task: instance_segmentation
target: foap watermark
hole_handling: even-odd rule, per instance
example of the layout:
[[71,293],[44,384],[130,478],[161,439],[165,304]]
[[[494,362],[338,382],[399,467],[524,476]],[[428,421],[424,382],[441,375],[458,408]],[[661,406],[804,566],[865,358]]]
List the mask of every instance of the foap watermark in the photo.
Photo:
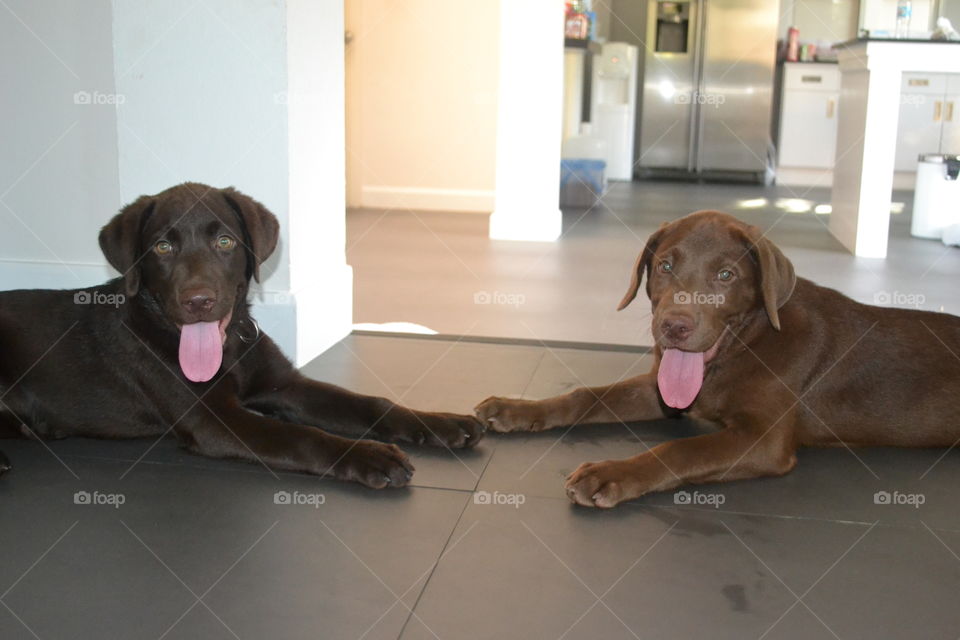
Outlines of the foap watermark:
[[124,104],[126,98],[124,94],[110,93],[104,93],[96,90],[92,91],[86,91],[82,90],[73,94],[73,102],[77,105],[109,105],[118,106]]
[[720,493],[704,493],[697,491],[690,492],[682,490],[674,493],[674,503],[678,505],[695,506],[711,506],[716,509],[725,503],[726,499],[724,494]]
[[726,99],[725,94],[720,94],[704,92],[695,92],[689,94],[684,92],[679,93],[674,96],[674,104],[696,104],[704,106],[711,106],[718,108],[725,103]]
[[723,294],[717,293],[712,293],[679,291],[674,294],[674,303],[688,305],[692,304],[703,305],[709,305],[717,307],[725,303],[725,298]]
[[925,297],[922,293],[893,291],[893,292],[882,290],[874,293],[873,299],[875,305],[894,306],[909,306],[918,308],[925,303]]
[[311,506],[317,508],[325,503],[325,495],[320,493],[302,493],[298,491],[289,492],[284,490],[280,490],[275,493],[273,498],[274,504],[281,505],[306,506]]
[[900,94],[900,101],[901,105],[917,107],[921,106],[927,103],[927,96],[923,94],[913,93],[907,93],[905,92]]
[[300,92],[280,91],[273,94],[273,102],[278,105],[287,106],[294,104],[305,106],[312,106],[319,107],[324,105],[325,95],[320,93],[312,92]]
[[124,494],[120,493],[102,493],[98,491],[89,492],[89,491],[82,490],[74,493],[73,498],[74,504],[80,505],[109,506],[118,509],[126,502],[126,498]]
[[518,293],[511,293],[496,291],[491,292],[487,291],[478,291],[473,294],[474,303],[478,305],[497,305],[519,307],[525,303],[525,295]]
[[526,499],[524,494],[520,494],[502,493],[498,491],[491,492],[483,491],[476,491],[473,496],[473,502],[477,505],[506,505],[518,508],[525,503]]
[[106,293],[94,290],[90,291],[82,290],[74,293],[74,304],[85,305],[104,305],[113,306],[117,308],[125,303],[126,299],[125,295],[118,293]]
[[875,493],[873,498],[874,504],[881,505],[894,505],[911,506],[918,509],[925,503],[926,499],[924,494],[920,493],[902,493],[896,490],[892,492],[884,491],[879,491]]

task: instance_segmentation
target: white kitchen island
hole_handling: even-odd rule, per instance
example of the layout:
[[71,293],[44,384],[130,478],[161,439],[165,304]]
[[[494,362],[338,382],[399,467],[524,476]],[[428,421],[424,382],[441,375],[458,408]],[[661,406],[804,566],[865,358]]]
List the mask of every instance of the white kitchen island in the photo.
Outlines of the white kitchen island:
[[912,40],[857,39],[838,46],[841,77],[841,91],[830,223],[830,231],[857,257],[886,258],[902,74],[906,71],[960,73],[960,42],[943,42]]

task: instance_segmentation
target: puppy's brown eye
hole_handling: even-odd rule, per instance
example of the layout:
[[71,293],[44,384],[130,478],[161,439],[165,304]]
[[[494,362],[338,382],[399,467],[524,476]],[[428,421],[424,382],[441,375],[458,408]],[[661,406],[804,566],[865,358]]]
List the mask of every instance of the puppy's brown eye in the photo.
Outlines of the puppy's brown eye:
[[225,250],[230,250],[236,247],[236,240],[229,236],[225,235],[222,235],[218,237],[216,245],[218,249]]
[[718,279],[722,281],[730,281],[734,277],[734,273],[728,269],[724,269],[719,271],[717,275]]
[[160,240],[162,241],[157,242],[153,250],[159,255],[165,255],[171,253],[173,249],[173,245],[169,242],[164,240]]
[[658,270],[663,273],[668,273],[672,271],[672,264],[667,261],[661,261],[658,266]]

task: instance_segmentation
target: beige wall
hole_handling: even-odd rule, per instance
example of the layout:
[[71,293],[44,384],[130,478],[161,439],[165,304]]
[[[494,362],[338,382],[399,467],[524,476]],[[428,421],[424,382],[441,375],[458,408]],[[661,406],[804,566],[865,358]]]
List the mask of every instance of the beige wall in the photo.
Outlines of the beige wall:
[[354,36],[346,51],[347,153],[347,206],[386,207],[490,212],[493,208],[495,165],[499,30],[499,1],[489,0],[346,0],[346,29]]

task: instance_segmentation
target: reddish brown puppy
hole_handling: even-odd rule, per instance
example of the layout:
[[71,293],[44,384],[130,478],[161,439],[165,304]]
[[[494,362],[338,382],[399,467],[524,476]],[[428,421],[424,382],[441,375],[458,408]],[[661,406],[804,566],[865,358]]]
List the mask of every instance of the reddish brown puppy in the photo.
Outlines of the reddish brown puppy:
[[567,478],[566,493],[576,504],[608,508],[651,492],[692,484],[787,474],[795,465],[798,446],[953,446],[960,438],[957,398],[960,390],[960,318],[948,314],[868,306],[795,275],[792,264],[759,230],[721,212],[700,211],[665,225],[651,236],[637,260],[629,289],[618,308],[623,309],[634,299],[646,273],[646,290],[652,304],[655,365],[650,373],[604,387],[579,389],[562,396],[539,401],[490,397],[476,408],[477,416],[497,431],[536,431],[575,424],[641,421],[685,414],[717,424],[718,432],[667,442],[632,458],[583,464]]

